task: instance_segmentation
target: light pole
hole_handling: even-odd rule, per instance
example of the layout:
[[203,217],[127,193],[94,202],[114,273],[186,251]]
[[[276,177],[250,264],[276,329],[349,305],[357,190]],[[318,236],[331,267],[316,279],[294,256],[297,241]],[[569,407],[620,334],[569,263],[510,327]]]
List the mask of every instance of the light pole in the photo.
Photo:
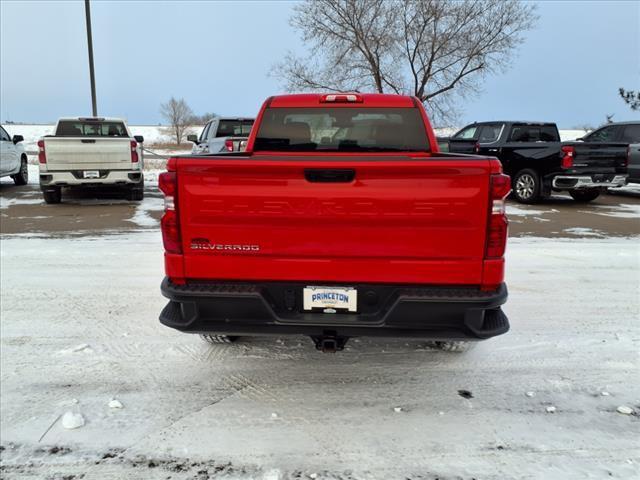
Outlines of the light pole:
[[86,27],[87,29],[88,51],[89,57],[90,79],[91,85],[92,107],[92,113],[94,117],[97,117],[97,105],[96,94],[95,81],[94,66],[93,55],[92,34],[91,27],[90,4],[90,0],[85,0]]

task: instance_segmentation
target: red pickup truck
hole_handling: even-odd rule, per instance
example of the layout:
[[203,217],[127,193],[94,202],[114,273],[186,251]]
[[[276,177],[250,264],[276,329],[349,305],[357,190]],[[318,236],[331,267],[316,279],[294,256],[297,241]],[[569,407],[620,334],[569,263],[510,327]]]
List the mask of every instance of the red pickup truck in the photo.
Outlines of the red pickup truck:
[[302,334],[310,336],[320,350],[333,351],[342,349],[347,339],[354,336],[418,337],[443,342],[485,339],[508,332],[509,323],[501,308],[508,295],[503,279],[507,223],[504,200],[510,189],[509,177],[502,173],[500,162],[493,157],[440,153],[423,105],[414,97],[382,94],[302,94],[271,97],[263,104],[243,152],[174,157],[168,161],[167,172],[160,175],[159,186],[165,197],[165,211],[161,223],[167,273],[160,290],[170,300],[159,317],[163,324],[183,332],[204,334],[209,340],[227,341],[241,335],[268,334]]

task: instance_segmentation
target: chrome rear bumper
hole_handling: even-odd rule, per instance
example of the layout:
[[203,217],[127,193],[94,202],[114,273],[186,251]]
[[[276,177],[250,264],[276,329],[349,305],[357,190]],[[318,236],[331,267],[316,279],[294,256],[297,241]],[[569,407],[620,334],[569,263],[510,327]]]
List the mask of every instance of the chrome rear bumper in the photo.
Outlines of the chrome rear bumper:
[[575,176],[569,175],[558,175],[552,179],[552,187],[559,190],[585,188],[603,188],[624,186],[626,183],[627,175],[615,175],[612,177],[609,175],[579,175]]

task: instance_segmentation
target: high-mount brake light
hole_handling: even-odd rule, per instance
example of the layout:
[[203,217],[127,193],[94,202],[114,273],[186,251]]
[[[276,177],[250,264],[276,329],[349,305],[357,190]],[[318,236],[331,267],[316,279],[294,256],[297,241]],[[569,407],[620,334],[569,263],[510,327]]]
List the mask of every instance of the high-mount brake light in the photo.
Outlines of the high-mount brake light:
[[363,97],[358,94],[328,94],[320,97],[320,103],[363,103]]
[[486,241],[485,258],[501,258],[505,253],[508,230],[508,220],[506,216],[505,199],[511,190],[511,182],[509,176],[501,173],[491,175],[489,214]]
[[562,146],[561,149],[562,154],[561,163],[561,167],[564,169],[569,169],[573,167],[573,163],[575,156],[575,148],[572,146]]
[[164,248],[167,253],[179,254],[182,253],[181,237],[179,226],[179,217],[177,209],[177,174],[174,170],[160,174],[158,182],[159,188],[163,193],[165,197],[165,211],[161,220],[161,226]]
[[139,162],[139,157],[137,151],[137,143],[134,139],[130,142],[131,150],[131,163],[135,163]]
[[45,145],[44,140],[40,140],[37,142],[38,150],[38,159],[40,164],[46,164],[46,156]]

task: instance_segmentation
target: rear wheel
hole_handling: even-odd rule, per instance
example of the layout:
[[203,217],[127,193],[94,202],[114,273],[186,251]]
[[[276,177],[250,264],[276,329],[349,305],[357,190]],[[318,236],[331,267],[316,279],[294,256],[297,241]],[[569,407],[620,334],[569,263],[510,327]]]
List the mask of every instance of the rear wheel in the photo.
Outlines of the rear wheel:
[[142,201],[144,198],[144,181],[142,177],[140,182],[131,186],[127,192],[126,196],[128,200],[133,201]]
[[589,202],[597,198],[601,193],[600,189],[581,189],[579,190],[570,190],[569,193],[574,200],[578,202]]
[[512,189],[514,197],[518,202],[528,204],[536,203],[539,199],[541,190],[540,179],[538,173],[531,169],[522,169],[516,173],[512,180]]
[[48,204],[57,204],[61,202],[62,196],[61,187],[56,187],[53,189],[43,191],[44,200]]
[[26,185],[28,182],[28,165],[26,156],[22,156],[21,160],[21,164],[20,171],[16,174],[11,176],[13,180],[15,184],[19,186]]
[[221,335],[211,334],[200,334],[201,339],[202,339],[208,343],[213,344],[230,344],[236,341],[239,338],[236,336]]

